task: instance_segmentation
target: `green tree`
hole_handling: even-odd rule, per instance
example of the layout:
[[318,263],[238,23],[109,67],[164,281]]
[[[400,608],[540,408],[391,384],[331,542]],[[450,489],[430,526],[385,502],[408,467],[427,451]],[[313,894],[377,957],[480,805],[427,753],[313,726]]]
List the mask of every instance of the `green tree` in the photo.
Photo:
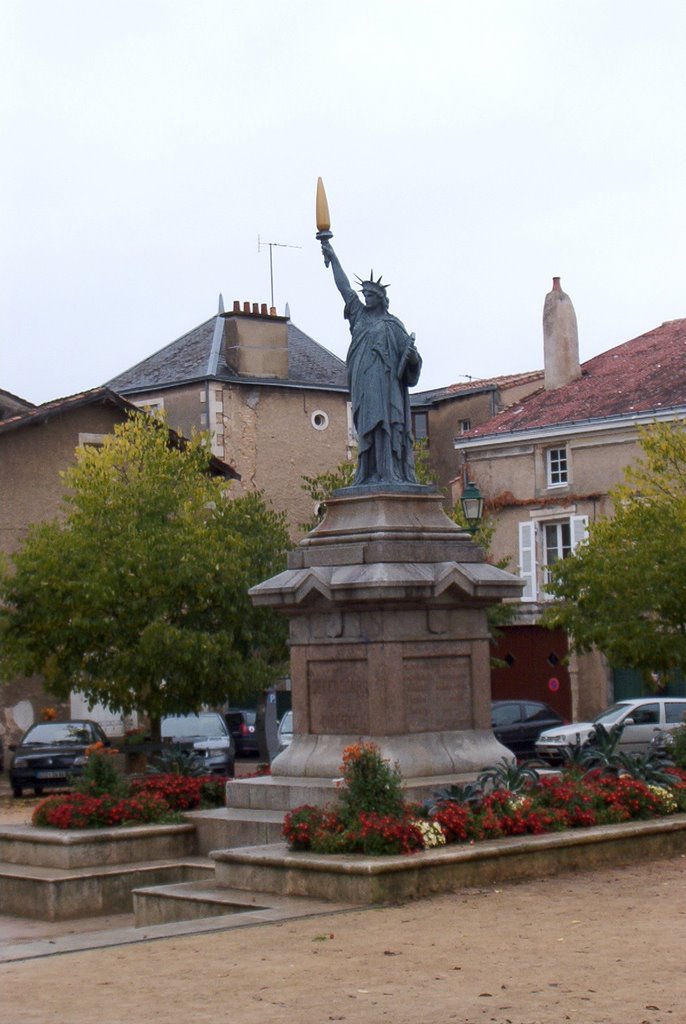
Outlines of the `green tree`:
[[565,628],[578,652],[598,647],[615,667],[631,667],[642,671],[648,680],[653,672],[666,673],[686,669],[686,432],[681,424],[655,424],[641,432],[642,459],[625,471],[626,482],[609,491],[614,505],[614,518],[604,518],[591,525],[588,538],[573,555],[553,565],[548,591],[558,602],[547,611],[545,623]]
[[4,676],[42,673],[49,691],[62,698],[75,688],[121,712],[144,711],[155,727],[163,714],[191,712],[266,685],[286,658],[286,623],[270,609],[253,609],[247,588],[283,569],[289,540],[283,516],[270,510],[258,493],[230,500],[227,480],[211,476],[209,438],[201,434],[185,444],[172,444],[165,423],[136,413],[99,447],[80,448],[76,465],[64,474],[67,489],[60,519],[34,526],[14,558],[14,570],[0,571],[0,670]]

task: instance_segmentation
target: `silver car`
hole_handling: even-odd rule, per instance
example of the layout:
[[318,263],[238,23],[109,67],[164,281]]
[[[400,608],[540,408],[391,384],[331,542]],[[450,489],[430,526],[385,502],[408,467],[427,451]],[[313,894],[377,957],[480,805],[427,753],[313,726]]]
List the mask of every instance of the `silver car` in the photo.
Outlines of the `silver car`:
[[283,716],[279,724],[277,734],[278,739],[279,751],[283,750],[291,744],[293,733],[293,712],[289,710]]
[[230,776],[235,774],[235,747],[223,717],[216,712],[201,712],[197,714],[163,717],[161,723],[161,735],[163,741],[167,740],[193,751],[203,761],[206,772]]
[[594,721],[577,723],[543,731],[535,744],[536,756],[550,763],[560,763],[564,758],[564,751],[572,749],[576,744],[582,745],[591,740],[595,725],[601,724],[608,730],[621,725],[622,732],[617,749],[626,752],[646,752],[650,750],[655,737],[661,733],[670,732],[686,722],[686,698],[638,698],[618,702],[599,714]]

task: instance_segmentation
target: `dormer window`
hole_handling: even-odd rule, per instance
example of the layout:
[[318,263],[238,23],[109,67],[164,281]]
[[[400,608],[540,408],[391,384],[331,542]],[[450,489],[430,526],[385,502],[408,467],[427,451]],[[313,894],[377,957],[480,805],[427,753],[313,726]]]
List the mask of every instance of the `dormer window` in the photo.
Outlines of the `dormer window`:
[[569,481],[568,474],[568,457],[566,447],[548,449],[546,453],[546,461],[547,483],[548,487],[557,487],[567,485]]

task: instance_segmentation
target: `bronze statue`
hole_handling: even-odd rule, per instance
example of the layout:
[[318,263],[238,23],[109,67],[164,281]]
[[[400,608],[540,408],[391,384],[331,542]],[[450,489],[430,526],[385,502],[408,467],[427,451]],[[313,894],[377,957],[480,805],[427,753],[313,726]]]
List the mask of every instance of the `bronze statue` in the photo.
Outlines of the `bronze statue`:
[[408,334],[402,322],[388,312],[388,297],[380,277],[374,281],[373,271],[368,280],[360,281],[363,303],[352,287],[330,242],[331,233],[320,231],[321,246],[326,265],[331,265],[335,283],[345,302],[344,316],[350,321],[351,341],[347,356],[348,383],[351,395],[353,419],[358,438],[358,469],[353,486],[368,484],[417,484],[414,464],[411,416],[408,389],[418,382],[422,361],[414,343],[415,336]]

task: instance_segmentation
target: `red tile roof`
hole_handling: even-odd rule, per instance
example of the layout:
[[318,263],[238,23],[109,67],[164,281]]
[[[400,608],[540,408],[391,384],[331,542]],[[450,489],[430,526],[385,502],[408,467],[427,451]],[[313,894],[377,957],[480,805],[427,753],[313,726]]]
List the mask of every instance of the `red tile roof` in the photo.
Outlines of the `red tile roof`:
[[668,410],[686,406],[686,318],[664,323],[659,327],[582,363],[582,376],[566,385],[550,391],[538,390],[468,433],[460,436],[461,441],[543,428]]
[[473,378],[443,387],[413,392],[411,396],[411,402],[416,405],[429,404],[480,391],[495,390],[503,391],[543,378],[543,369],[487,378]]

